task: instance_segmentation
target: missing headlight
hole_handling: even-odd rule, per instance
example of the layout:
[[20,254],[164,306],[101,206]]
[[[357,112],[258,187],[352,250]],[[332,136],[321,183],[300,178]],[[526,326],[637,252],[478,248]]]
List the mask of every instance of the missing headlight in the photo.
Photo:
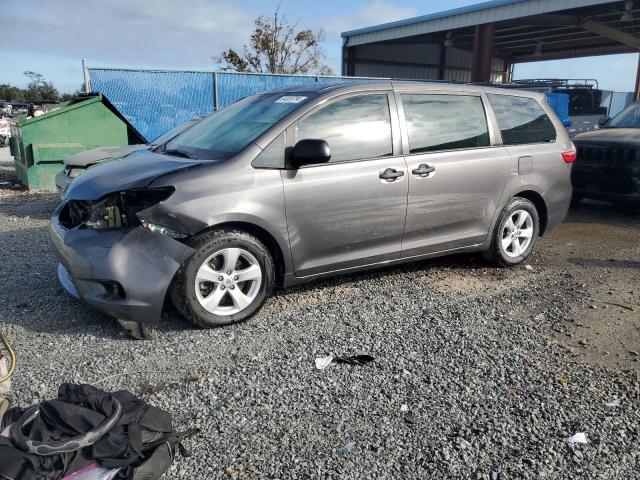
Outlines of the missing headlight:
[[135,214],[165,200],[174,192],[172,187],[163,188],[131,190],[110,194],[97,201],[77,201],[73,200],[68,202],[68,208],[64,209],[66,228],[72,228],[78,226],[99,230],[132,227],[140,225],[140,221]]
[[123,213],[122,205],[118,197],[109,197],[101,202],[93,204],[88,219],[83,223],[86,227],[94,229],[102,229],[121,228],[128,224],[126,216]]

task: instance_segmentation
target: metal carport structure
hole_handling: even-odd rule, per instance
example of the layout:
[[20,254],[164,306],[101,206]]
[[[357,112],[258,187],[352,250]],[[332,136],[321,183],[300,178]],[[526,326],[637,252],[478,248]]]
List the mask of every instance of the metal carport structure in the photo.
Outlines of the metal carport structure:
[[[519,63],[623,53],[638,53],[640,49],[640,1],[574,0],[494,0],[475,5],[342,33],[343,41],[343,74],[353,76],[375,76],[429,79],[468,82],[507,81],[511,78],[512,65]],[[640,89],[640,75],[636,80],[636,98]]]

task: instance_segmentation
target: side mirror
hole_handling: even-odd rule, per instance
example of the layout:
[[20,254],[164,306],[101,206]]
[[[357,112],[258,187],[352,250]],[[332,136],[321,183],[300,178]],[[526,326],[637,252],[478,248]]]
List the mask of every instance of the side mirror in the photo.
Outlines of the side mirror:
[[325,163],[329,161],[331,157],[330,147],[325,140],[315,139],[304,139],[297,142],[291,152],[289,159],[290,164],[295,168],[305,165],[321,163]]
[[598,120],[598,126],[601,128],[605,128],[607,125],[610,119],[610,117],[603,117]]

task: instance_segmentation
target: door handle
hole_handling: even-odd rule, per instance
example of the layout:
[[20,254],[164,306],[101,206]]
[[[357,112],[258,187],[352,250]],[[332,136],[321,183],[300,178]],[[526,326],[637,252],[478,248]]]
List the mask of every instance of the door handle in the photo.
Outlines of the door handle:
[[404,171],[398,171],[392,168],[388,168],[379,174],[379,178],[382,179],[386,180],[388,182],[392,182],[394,181],[398,178],[403,176],[404,175]]
[[417,175],[421,177],[426,177],[431,173],[435,171],[435,167],[430,166],[426,164],[420,164],[417,168],[412,170],[412,174]]

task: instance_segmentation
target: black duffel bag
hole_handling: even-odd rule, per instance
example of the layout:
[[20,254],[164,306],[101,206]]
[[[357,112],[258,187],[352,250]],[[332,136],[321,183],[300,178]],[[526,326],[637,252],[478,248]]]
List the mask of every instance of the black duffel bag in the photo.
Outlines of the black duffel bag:
[[25,480],[42,480],[57,479],[96,464],[109,469],[119,469],[116,478],[131,480],[151,480],[160,478],[173,462],[180,440],[195,431],[179,433],[173,429],[171,415],[167,412],[147,404],[127,391],[108,393],[89,385],[64,384],[59,388],[58,397],[27,409],[16,408],[8,410],[0,423],[0,431],[4,432],[0,439],[0,479]]

